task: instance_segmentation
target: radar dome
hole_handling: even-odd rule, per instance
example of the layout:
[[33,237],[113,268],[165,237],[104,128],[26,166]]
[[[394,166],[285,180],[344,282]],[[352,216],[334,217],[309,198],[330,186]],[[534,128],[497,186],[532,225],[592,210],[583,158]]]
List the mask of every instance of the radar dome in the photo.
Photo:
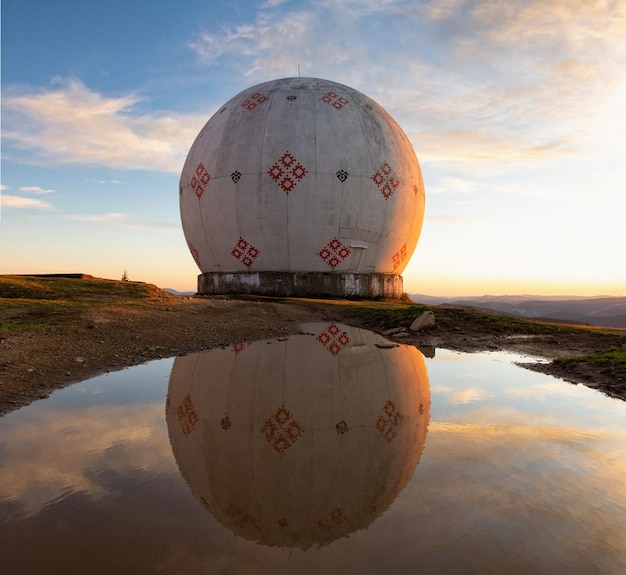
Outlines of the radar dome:
[[199,293],[249,292],[276,295],[314,295],[399,296],[402,292],[402,274],[418,242],[424,216],[424,186],[418,161],[409,139],[391,116],[375,101],[351,87],[322,79],[297,77],[274,80],[248,88],[232,98],[213,115],[199,133],[188,154],[180,179],[180,206],[183,229],[190,251],[202,273],[197,280]]

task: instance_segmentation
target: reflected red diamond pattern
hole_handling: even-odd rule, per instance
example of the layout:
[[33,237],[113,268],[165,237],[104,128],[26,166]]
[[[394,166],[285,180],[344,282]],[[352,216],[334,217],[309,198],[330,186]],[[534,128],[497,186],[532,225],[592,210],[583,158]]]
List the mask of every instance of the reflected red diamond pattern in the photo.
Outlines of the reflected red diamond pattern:
[[350,343],[350,339],[346,332],[341,330],[335,323],[331,324],[322,332],[316,337],[317,341],[321,343],[334,357],[346,346]]
[[188,393],[176,410],[177,417],[181,426],[184,435],[188,436],[195,427],[195,426],[198,421],[198,417],[189,394]]
[[236,355],[237,355],[246,349],[246,348],[251,346],[251,342],[244,342],[246,343],[233,344],[233,349]]
[[255,524],[255,520],[249,515],[238,505],[234,503],[232,503],[222,510],[227,515],[233,520],[234,524],[241,528],[243,528],[250,524]]
[[397,429],[402,423],[404,419],[404,415],[399,411],[391,400],[388,400],[383,407],[380,414],[375,423],[375,427],[385,440],[389,443],[397,436]]
[[302,435],[304,430],[298,421],[292,415],[285,405],[281,404],[270,418],[267,419],[261,431],[268,442],[281,457]]
[[335,508],[327,515],[318,520],[318,527],[327,531],[329,531],[347,521],[348,519],[342,510],[338,508]]

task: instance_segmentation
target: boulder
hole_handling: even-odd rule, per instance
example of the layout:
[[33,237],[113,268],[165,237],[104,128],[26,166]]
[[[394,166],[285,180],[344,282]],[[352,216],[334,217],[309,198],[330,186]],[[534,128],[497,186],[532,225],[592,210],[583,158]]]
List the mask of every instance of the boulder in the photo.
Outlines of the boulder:
[[424,312],[418,317],[414,320],[410,327],[410,331],[419,331],[426,328],[431,327],[435,325],[435,317],[432,311],[429,310]]

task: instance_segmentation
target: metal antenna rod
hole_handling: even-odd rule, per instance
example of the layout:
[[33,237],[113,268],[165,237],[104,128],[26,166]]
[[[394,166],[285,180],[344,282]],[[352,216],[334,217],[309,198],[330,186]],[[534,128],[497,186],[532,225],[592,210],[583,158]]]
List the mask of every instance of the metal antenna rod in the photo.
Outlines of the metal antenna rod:
[[297,59],[298,75],[298,77],[301,77],[300,70],[299,59]]

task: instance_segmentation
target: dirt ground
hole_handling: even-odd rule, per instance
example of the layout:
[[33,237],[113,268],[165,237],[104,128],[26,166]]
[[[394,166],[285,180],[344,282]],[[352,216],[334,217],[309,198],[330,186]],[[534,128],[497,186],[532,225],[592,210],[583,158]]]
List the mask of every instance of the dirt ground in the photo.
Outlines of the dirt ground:
[[[160,358],[176,356],[217,347],[289,335],[299,331],[299,324],[312,321],[334,321],[369,328],[399,342],[414,344],[428,356],[433,356],[437,347],[462,351],[510,350],[536,358],[552,359],[563,355],[580,355],[602,351],[612,344],[611,336],[583,338],[580,334],[538,335],[512,334],[507,336],[436,326],[424,332],[387,334],[390,329],[402,327],[361,315],[346,314],[344,308],[321,301],[254,299],[219,297],[185,297],[173,296],[144,305],[107,305],[89,308],[80,313],[65,315],[57,321],[48,316],[46,329],[17,332],[0,338],[0,415],[47,396],[56,389],[93,376]],[[525,366],[552,374],[572,382],[580,382],[626,400],[626,370],[623,366],[609,373],[597,369],[561,367],[548,363],[533,363]],[[30,308],[11,307],[12,316],[31,313]],[[622,344],[625,336],[615,336],[615,344]]]

